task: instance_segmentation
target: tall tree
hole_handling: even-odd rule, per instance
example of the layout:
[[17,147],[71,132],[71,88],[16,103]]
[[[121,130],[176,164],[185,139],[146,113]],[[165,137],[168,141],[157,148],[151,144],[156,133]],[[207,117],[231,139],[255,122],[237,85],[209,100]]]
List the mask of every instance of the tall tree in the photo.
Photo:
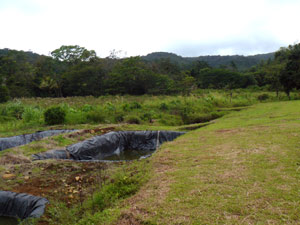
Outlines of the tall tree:
[[93,50],[87,50],[86,48],[78,46],[79,45],[72,45],[66,46],[64,45],[59,48],[51,52],[52,57],[56,59],[56,60],[63,61],[73,64],[82,61],[89,61],[96,58],[96,52]]
[[300,44],[297,44],[293,46],[289,46],[288,60],[285,67],[282,71],[280,75],[280,81],[284,88],[284,90],[290,99],[290,93],[293,88],[300,89]]

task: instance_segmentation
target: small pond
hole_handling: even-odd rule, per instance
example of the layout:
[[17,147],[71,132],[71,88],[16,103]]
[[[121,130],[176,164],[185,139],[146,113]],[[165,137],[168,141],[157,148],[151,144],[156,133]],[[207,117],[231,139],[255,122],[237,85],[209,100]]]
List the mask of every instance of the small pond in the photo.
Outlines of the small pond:
[[120,131],[116,132],[110,132],[106,134],[94,137],[90,139],[68,146],[64,149],[60,150],[52,150],[45,152],[32,155],[33,160],[56,159],[63,159],[91,161],[106,160],[116,161],[119,160],[129,160],[145,158],[151,155],[162,143],[171,141],[184,134],[184,132],[164,131]]

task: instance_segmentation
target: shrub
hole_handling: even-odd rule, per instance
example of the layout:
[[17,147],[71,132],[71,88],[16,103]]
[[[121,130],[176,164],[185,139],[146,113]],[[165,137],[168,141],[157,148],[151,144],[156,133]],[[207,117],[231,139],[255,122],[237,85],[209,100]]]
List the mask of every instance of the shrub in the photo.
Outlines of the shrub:
[[122,107],[123,111],[127,112],[130,111],[130,105],[127,103],[123,104]]
[[132,124],[140,124],[141,122],[140,118],[136,116],[129,116],[126,120],[127,123]]
[[86,113],[82,112],[83,111],[78,111],[76,112],[67,112],[65,122],[67,124],[74,124],[72,125],[78,124],[82,124],[87,123],[87,118]]
[[260,95],[256,98],[260,101],[263,101],[269,99],[269,95],[265,93]]
[[169,109],[169,106],[165,103],[161,103],[159,107],[159,109],[165,111]]
[[6,108],[6,112],[8,116],[11,116],[15,118],[20,120],[21,118],[22,120],[22,114],[24,113],[25,109],[23,105],[19,102],[14,102],[16,103],[9,104]]
[[50,125],[61,124],[65,122],[66,113],[65,112],[62,108],[58,106],[53,106],[55,107],[48,108],[44,113],[45,124]]
[[88,112],[87,115],[87,120],[94,123],[104,123],[105,121],[105,117],[102,113],[95,111],[90,111],[92,112]]
[[143,106],[139,103],[135,101],[130,104],[130,109],[141,109],[142,107]]
[[153,117],[151,113],[144,113],[141,117],[142,120],[152,123],[152,121]]
[[81,111],[85,112],[89,112],[93,110],[94,108],[92,105],[86,104],[82,107],[81,106]]
[[26,107],[22,115],[22,117],[25,123],[26,122],[39,121],[39,120],[42,116],[42,112],[37,108],[30,107]]
[[117,113],[116,115],[115,113],[114,120],[115,122],[120,123],[118,122],[123,122],[124,120],[124,114],[122,113]]

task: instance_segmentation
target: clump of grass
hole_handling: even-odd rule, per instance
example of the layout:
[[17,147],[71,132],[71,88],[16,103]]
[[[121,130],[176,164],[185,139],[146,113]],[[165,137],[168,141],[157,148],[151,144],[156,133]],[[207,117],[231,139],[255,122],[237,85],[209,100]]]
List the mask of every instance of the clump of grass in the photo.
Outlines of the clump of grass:
[[104,123],[105,121],[105,115],[103,115],[103,113],[95,111],[92,111],[88,112],[86,117],[87,117],[88,122],[95,123]]

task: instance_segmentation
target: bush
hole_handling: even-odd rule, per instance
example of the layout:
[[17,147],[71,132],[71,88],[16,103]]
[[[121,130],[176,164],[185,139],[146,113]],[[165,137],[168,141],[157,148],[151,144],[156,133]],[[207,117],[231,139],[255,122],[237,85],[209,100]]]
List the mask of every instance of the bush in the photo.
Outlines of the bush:
[[84,112],[89,112],[93,110],[94,108],[92,105],[86,104],[82,107],[81,106],[81,111]]
[[117,113],[116,115],[115,113],[114,120],[115,122],[120,123],[118,122],[123,122],[124,120],[124,114],[122,113]]
[[37,108],[30,107],[26,107],[22,115],[22,117],[24,121],[24,122],[28,123],[34,121],[39,121],[40,118],[42,118],[42,112]]
[[141,117],[142,120],[152,123],[153,121],[152,122],[153,117],[151,113],[144,113]]
[[25,109],[23,105],[19,102],[14,103],[10,104],[6,107],[6,112],[8,116],[11,116],[17,119],[21,120],[22,118],[22,114],[24,113]]
[[169,106],[165,103],[161,103],[159,107],[159,109],[165,111],[169,109]]
[[104,123],[105,121],[105,117],[102,113],[94,111],[90,111],[92,112],[87,113],[87,120],[94,123]]
[[126,121],[127,123],[132,124],[140,124],[141,122],[140,118],[136,116],[131,116],[127,118]]
[[79,111],[75,112],[67,112],[65,122],[67,124],[71,124],[73,125],[78,124],[82,124],[87,123],[87,118],[86,113]]
[[141,109],[142,107],[143,106],[139,103],[135,101],[136,102],[132,102],[130,105],[130,109]]
[[65,122],[66,113],[65,112],[61,107],[57,106],[56,107],[52,107],[47,109],[44,113],[44,116],[45,122],[48,126],[49,125],[61,124]]
[[269,95],[265,93],[260,95],[256,98],[260,101],[263,101],[269,99]]

